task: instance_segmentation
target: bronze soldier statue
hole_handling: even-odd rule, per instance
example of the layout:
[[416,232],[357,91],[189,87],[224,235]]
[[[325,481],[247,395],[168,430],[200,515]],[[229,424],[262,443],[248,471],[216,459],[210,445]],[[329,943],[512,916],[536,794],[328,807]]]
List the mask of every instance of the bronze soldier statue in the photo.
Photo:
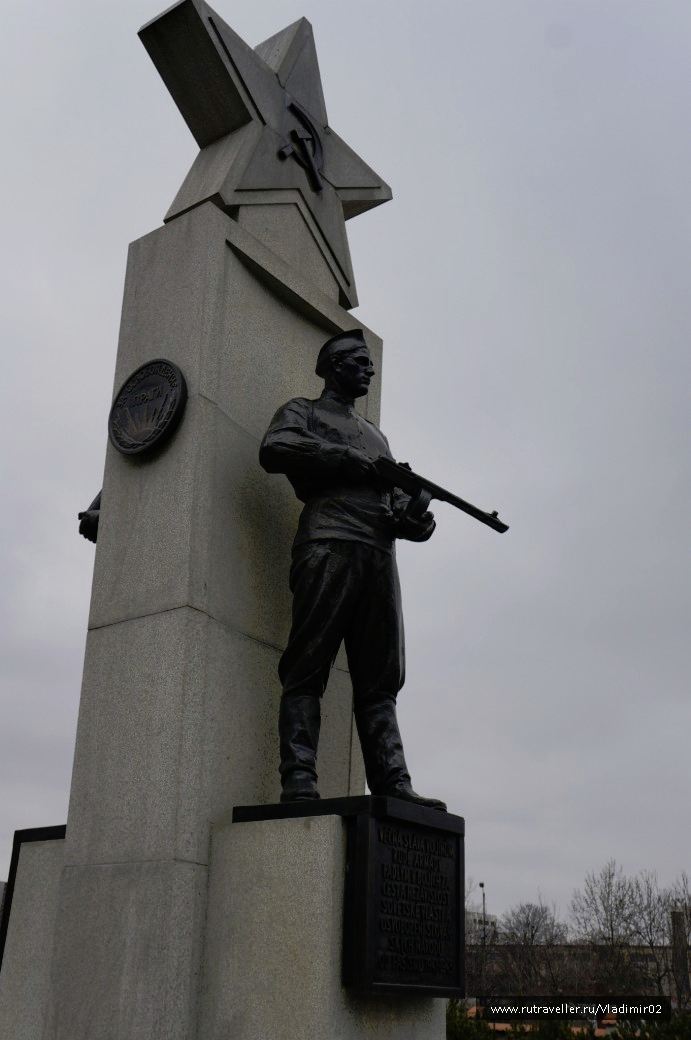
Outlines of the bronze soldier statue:
[[340,645],[344,641],[353,688],[355,717],[370,792],[445,811],[445,803],[418,795],[411,786],[396,715],[396,699],[404,681],[404,640],[400,590],[395,557],[395,538],[426,542],[436,528],[432,513],[424,512],[418,520],[406,512],[409,496],[384,484],[375,466],[376,458],[392,459],[387,440],[378,428],[355,412],[354,400],[365,395],[375,371],[362,330],[341,333],[327,341],[319,352],[315,371],[326,383],[319,399],[294,398],[277,411],[263,440],[259,459],[266,472],[285,474],[304,505],[293,546],[290,585],[293,596],[292,629],[278,667],[283,690],[279,714],[281,801],[318,799],[316,762],[320,727],[320,701]]

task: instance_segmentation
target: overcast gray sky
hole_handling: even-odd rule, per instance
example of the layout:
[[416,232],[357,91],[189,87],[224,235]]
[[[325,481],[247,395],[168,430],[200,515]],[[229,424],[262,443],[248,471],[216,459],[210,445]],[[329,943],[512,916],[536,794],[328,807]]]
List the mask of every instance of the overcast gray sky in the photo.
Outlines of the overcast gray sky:
[[[485,883],[490,913],[541,894],[563,908],[585,874],[614,856],[629,873],[654,867],[665,884],[691,865],[689,790],[690,469],[691,189],[691,4],[686,0],[353,0],[220,0],[212,6],[253,46],[304,14],[314,27],[330,124],[393,188],[394,200],[348,224],[362,320],[385,338],[382,423],[396,456],[485,509],[497,509],[512,529],[502,537],[446,506],[437,507],[438,529],[431,543],[400,548],[409,660],[399,712],[415,786],[467,818],[467,871]],[[65,823],[94,550],[77,535],[75,516],[100,489],[128,242],[158,226],[198,149],[135,33],[161,10],[147,0],[7,4],[0,43],[2,166],[2,509],[0,753],[0,878],[6,877],[14,829]]]

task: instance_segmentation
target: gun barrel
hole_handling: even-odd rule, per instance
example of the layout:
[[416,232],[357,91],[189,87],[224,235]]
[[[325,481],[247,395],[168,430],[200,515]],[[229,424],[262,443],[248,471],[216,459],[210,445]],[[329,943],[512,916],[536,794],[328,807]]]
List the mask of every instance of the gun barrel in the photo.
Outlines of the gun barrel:
[[461,510],[499,533],[503,533],[508,530],[508,525],[500,520],[496,512],[488,513],[414,472],[404,465],[382,456],[376,462],[377,471],[383,480],[411,495],[415,495],[421,489],[426,490],[432,499],[448,503]]

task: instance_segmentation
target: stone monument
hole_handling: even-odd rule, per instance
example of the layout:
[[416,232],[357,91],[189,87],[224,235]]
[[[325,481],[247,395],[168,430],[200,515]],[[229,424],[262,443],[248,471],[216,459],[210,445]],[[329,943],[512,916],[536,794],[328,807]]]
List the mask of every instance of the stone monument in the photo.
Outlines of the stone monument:
[[[288,634],[291,601],[286,579],[299,509],[291,490],[258,466],[259,441],[278,403],[299,394],[319,394],[313,362],[324,340],[363,324],[348,313],[357,301],[344,221],[391,198],[389,187],[329,128],[311,27],[303,18],[252,50],[202,0],[182,0],[140,30],[140,37],[201,149],[160,227],[130,246],[114,384],[115,397],[102,492],[90,615],[66,836],[21,846],[0,986],[0,1040],[304,1040],[308,1037],[440,1038],[444,1032],[444,1002],[425,996],[362,995],[341,982],[343,887],[348,849],[343,816],[330,813],[232,823],[233,807],[279,802],[276,668]],[[340,654],[331,675],[320,747],[322,809],[335,797],[364,795],[364,767],[353,731],[352,698],[345,658]],[[165,439],[157,437],[171,406],[165,390],[151,388],[177,371],[185,378],[186,403]],[[379,418],[376,386],[360,406],[365,417]],[[382,341],[364,328],[374,363],[379,368]],[[406,817],[401,827],[417,834],[424,821]],[[46,896],[34,907],[29,893],[38,886]]]

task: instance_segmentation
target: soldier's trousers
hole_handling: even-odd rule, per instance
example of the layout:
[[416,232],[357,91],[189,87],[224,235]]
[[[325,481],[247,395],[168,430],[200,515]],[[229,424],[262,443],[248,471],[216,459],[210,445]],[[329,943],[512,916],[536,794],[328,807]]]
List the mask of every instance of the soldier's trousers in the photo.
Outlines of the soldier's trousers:
[[284,698],[299,695],[322,697],[340,644],[344,642],[353,688],[355,710],[373,697],[395,699],[405,678],[404,636],[399,578],[394,554],[354,541],[325,540],[306,543],[295,550],[290,571],[290,586],[293,597],[292,626],[287,647],[278,665]]
[[307,543],[294,552],[289,584],[293,593],[293,621],[288,644],[278,666],[283,689],[279,722],[281,753],[280,771],[285,792],[311,790],[317,778],[316,761],[320,724],[320,704],[339,646],[344,642],[352,682],[355,718],[363,754],[368,784],[373,794],[388,792],[397,785],[410,783],[396,717],[396,698],[405,678],[404,641],[400,588],[394,554],[361,543],[332,540]]

